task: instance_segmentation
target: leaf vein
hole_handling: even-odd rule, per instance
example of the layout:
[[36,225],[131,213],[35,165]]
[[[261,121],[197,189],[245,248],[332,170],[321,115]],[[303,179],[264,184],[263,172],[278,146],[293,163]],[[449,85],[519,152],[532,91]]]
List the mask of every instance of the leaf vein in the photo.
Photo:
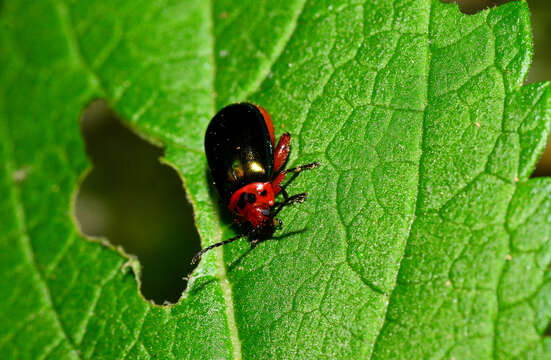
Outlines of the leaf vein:
[[[42,291],[44,295],[45,306],[51,310],[55,323],[63,336],[73,350],[76,350],[76,346],[68,333],[64,323],[60,319],[58,312],[53,303],[51,293],[44,275],[37,264],[34,254],[31,241],[27,232],[24,207],[21,201],[19,192],[16,186],[12,186],[9,196],[14,211],[19,232],[18,239],[22,245],[27,262],[29,266],[35,274],[38,281],[36,282],[38,286]],[[7,133],[7,130],[4,124],[0,129],[0,134],[11,159],[6,159],[4,166],[9,177],[13,180],[14,169],[16,169],[13,151],[13,144]]]
[[380,340],[384,329],[387,325],[389,321],[388,315],[388,311],[392,298],[392,296],[398,284],[398,278],[406,250],[414,223],[417,217],[417,213],[419,208],[420,199],[419,194],[421,186],[421,173],[424,153],[424,140],[426,132],[426,121],[428,102],[429,84],[431,64],[431,47],[430,40],[432,17],[432,4],[431,2],[427,16],[429,20],[428,28],[426,34],[428,46],[426,75],[427,77],[426,81],[427,85],[425,90],[426,100],[425,106],[423,112],[423,116],[420,139],[420,152],[417,175],[418,173],[418,179],[416,189],[416,199],[414,213],[409,226],[408,231],[402,253],[396,273],[393,287],[388,295],[388,300],[384,312],[384,318],[374,342],[369,357],[371,359]]

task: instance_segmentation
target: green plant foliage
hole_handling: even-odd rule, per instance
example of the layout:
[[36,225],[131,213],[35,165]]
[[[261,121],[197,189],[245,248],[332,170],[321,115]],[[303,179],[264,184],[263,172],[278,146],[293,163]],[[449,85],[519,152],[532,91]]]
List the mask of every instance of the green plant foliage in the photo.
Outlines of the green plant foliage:
[[[551,317],[551,181],[528,178],[550,132],[551,98],[548,83],[522,86],[533,52],[527,3],[515,2],[471,16],[461,14],[456,6],[428,0],[242,1],[68,1],[25,1],[8,1],[0,5],[0,267],[0,352],[3,358],[171,358],[214,359],[331,358],[550,358],[551,341],[543,335]],[[85,105],[98,96],[106,99],[136,132],[166,147],[166,159],[183,177],[204,246],[232,235],[230,225],[221,221],[218,205],[207,182],[202,140],[207,123],[216,110],[229,102],[247,100],[261,104],[272,113],[278,134],[289,130],[293,135],[292,165],[318,159],[323,167],[298,178],[289,188],[294,192],[309,191],[310,201],[281,213],[285,228],[251,252],[244,240],[205,255],[178,304],[165,307],[152,306],[140,297],[132,270],[139,274],[139,264],[111,248],[82,238],[73,222],[72,205],[75,190],[88,165],[78,127],[79,114]]]

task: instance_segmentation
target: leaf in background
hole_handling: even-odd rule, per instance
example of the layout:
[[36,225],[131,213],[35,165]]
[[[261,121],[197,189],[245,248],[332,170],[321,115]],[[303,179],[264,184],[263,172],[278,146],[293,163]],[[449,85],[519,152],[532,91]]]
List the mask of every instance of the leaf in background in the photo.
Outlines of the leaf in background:
[[[531,36],[526,2],[516,2],[469,17],[438,1],[368,1],[218,2],[168,1],[151,2],[7,2],[0,11],[0,183],[3,220],[0,230],[0,273],[4,297],[0,311],[0,351],[8,358],[320,358],[426,358],[549,357],[551,343],[543,335],[550,319],[551,286],[549,280],[551,214],[548,179],[527,180],[548,135],[551,103],[548,84],[521,86],[531,58]],[[128,259],[109,248],[82,239],[71,218],[73,192],[88,165],[78,129],[79,112],[94,97],[104,97],[140,134],[165,145],[166,159],[182,174],[204,245],[232,235],[220,221],[216,199],[209,190],[202,144],[204,129],[215,110],[232,101],[251,100],[272,112],[277,132],[290,131],[293,136],[292,164],[319,159],[324,167],[300,177],[290,188],[293,192],[309,191],[309,202],[283,212],[284,229],[251,252],[244,240],[208,254],[194,273],[180,303],[170,307],[153,307],[139,296],[133,276],[125,270]]]

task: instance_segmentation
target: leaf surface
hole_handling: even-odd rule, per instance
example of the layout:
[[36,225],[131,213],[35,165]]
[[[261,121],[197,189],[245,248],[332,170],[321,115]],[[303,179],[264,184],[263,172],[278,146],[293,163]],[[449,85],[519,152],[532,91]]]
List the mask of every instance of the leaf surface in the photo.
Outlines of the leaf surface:
[[[0,272],[4,297],[0,311],[0,351],[8,358],[452,358],[540,358],[551,354],[551,342],[543,335],[550,321],[551,183],[546,179],[527,180],[550,132],[551,98],[548,84],[521,85],[528,71],[532,50],[528,8],[525,2],[515,2],[470,16],[438,1],[293,1],[255,2],[205,1],[67,2],[59,0],[31,3],[8,1],[0,10],[0,206],[5,219],[0,226]],[[106,99],[138,133],[165,146],[165,160],[180,172],[196,214],[196,223],[205,246],[233,235],[208,181],[202,142],[205,129],[213,112],[229,102],[248,100],[262,105],[271,112],[278,134],[289,130],[294,138],[290,165],[317,160],[324,166],[299,177],[288,190],[311,193],[308,202],[282,212],[283,230],[251,252],[244,240],[209,253],[201,262],[178,305],[156,307],[141,299],[130,267],[139,275],[139,266],[114,249],[82,238],[72,219],[73,194],[88,164],[78,129],[78,115],[85,105],[98,96]]]

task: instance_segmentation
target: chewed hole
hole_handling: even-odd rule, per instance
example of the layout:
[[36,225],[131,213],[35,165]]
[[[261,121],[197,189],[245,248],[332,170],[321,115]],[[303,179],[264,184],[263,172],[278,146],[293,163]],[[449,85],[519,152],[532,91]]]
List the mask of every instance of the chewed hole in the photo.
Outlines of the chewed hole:
[[504,4],[511,1],[516,1],[514,0],[441,0],[442,2],[447,3],[457,3],[462,12],[468,14],[474,14],[488,8]]
[[104,101],[98,100],[89,105],[82,114],[81,129],[86,145],[86,151],[92,163],[92,170],[84,179],[78,191],[75,207],[76,218],[83,233],[90,236],[106,238],[113,245],[123,247],[126,252],[137,256],[142,267],[141,276],[141,290],[144,297],[159,304],[177,302],[187,284],[185,278],[193,268],[190,263],[192,258],[200,249],[200,241],[193,220],[193,214],[180,178],[173,168],[158,162],[164,150],[142,139],[122,124],[115,114]]

